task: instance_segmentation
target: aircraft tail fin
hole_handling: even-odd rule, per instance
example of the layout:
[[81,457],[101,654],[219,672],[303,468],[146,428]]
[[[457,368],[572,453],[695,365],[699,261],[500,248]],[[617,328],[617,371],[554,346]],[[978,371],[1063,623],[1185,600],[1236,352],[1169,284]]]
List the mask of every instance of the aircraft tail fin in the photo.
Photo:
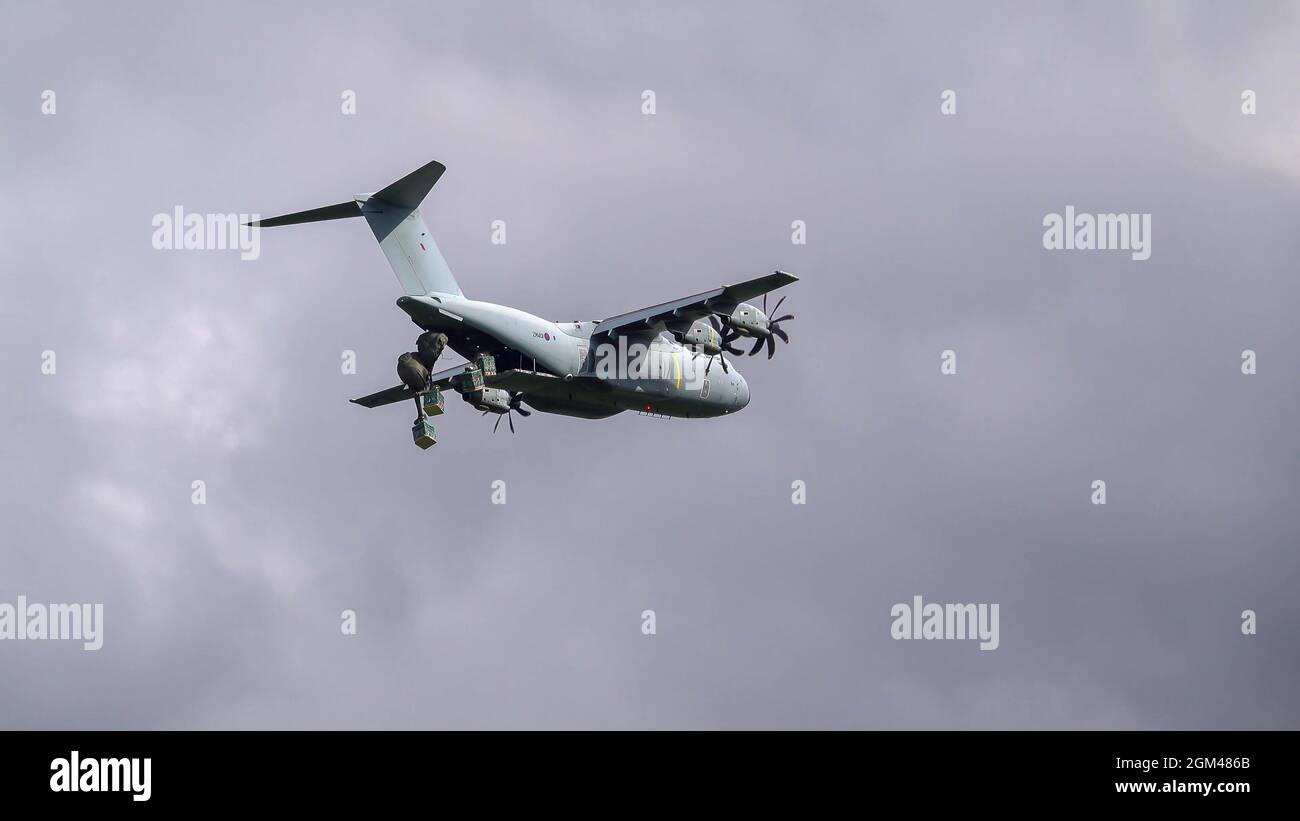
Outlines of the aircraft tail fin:
[[422,201],[446,170],[440,162],[433,161],[373,194],[359,194],[348,202],[261,220],[253,224],[263,228],[364,216],[406,294],[423,295],[433,292],[463,296],[461,289],[431,235],[418,209]]

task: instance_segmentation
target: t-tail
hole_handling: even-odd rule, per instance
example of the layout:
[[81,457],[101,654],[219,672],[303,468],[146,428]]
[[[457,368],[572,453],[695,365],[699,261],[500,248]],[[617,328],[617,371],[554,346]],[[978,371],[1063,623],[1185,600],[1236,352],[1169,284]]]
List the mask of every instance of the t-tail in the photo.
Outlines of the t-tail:
[[432,161],[374,194],[357,194],[351,201],[257,221],[251,224],[262,228],[364,216],[406,294],[419,295],[434,293],[464,296],[419,212],[419,205],[446,169],[440,162]]

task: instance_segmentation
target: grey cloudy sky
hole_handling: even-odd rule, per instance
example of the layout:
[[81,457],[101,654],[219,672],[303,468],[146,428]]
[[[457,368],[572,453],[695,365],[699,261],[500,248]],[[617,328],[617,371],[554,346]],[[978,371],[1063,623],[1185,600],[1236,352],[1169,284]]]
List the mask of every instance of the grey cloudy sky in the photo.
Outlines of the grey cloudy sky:
[[[1300,191],[1300,8],[1296,4],[360,3],[0,4],[1,366],[1,600],[104,602],[105,643],[98,653],[60,642],[0,642],[0,726],[14,728],[803,728],[1300,728],[1297,255]],[[433,158],[449,167],[423,210],[466,294],[561,320],[599,318],[783,267],[803,277],[789,292],[793,345],[742,364],[754,402],[733,419],[689,421],[620,416],[594,423],[535,413],[512,438],[454,400],[432,451],[412,448],[406,407],[365,412],[345,400],[394,383],[394,355],[411,347],[417,330],[393,304],[400,289],[364,224],[354,220],[265,231],[258,261],[233,253],[153,250],[151,218],[170,211],[279,213],[328,204],[384,185]],[[929,602],[999,602],[1001,646],[891,640],[889,608],[920,594]],[[1044,251],[1041,220],[1064,209],[1152,213],[1153,255]],[[341,610],[358,612],[358,636],[340,636]],[[941,90],[957,90],[958,115],[939,115]],[[957,351],[958,375],[939,375],[940,351]],[[656,609],[658,635],[641,636],[640,612]],[[1241,635],[1242,610],[1258,612],[1258,636]],[[508,245],[488,241],[494,219],[508,221]],[[1108,504],[1090,505],[1092,480],[1108,482]],[[1240,374],[1244,348],[1258,352],[1259,374]],[[808,222],[807,246],[790,244],[793,219]],[[507,481],[508,504],[490,505],[492,480]],[[807,482],[808,505],[790,504],[792,480]],[[357,351],[358,374],[340,374],[342,350]],[[192,480],[207,482],[208,504],[190,504]],[[1241,90],[1258,94],[1258,114],[1242,116]],[[57,352],[57,376],[40,374],[43,350]],[[57,115],[41,115],[42,90],[57,92]],[[356,91],[357,115],[340,114],[342,90]],[[641,115],[642,90],[657,92],[657,114]]]

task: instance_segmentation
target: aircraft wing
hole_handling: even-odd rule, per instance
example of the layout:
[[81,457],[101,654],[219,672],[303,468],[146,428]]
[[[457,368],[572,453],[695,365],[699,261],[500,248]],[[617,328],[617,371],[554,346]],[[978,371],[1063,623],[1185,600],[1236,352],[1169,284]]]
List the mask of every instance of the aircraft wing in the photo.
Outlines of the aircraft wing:
[[[507,370],[484,379],[484,384],[489,387],[502,388],[509,391],[546,396],[564,396],[573,389],[562,378],[550,374],[516,370]],[[402,383],[393,387],[350,401],[368,408],[373,408],[413,399],[414,393]],[[465,364],[434,373],[430,382],[441,389],[450,389],[451,377],[464,372]]]
[[659,324],[677,321],[693,321],[715,313],[730,314],[738,304],[797,281],[797,277],[779,270],[770,274],[733,285],[723,287],[602,320],[593,331],[592,336],[610,333],[627,333],[637,330],[644,330]]
[[[349,400],[353,403],[369,408],[373,408],[413,399],[415,394],[403,383],[392,387],[360,398]],[[440,371],[430,376],[432,385],[444,389],[449,388],[452,377],[464,371],[466,362],[460,365]]]
[[554,398],[563,398],[572,394],[574,384],[606,387],[604,382],[592,376],[578,376],[571,382],[553,374],[523,370],[512,369],[485,378],[485,386],[504,389],[514,393],[523,393],[526,397],[535,396]]

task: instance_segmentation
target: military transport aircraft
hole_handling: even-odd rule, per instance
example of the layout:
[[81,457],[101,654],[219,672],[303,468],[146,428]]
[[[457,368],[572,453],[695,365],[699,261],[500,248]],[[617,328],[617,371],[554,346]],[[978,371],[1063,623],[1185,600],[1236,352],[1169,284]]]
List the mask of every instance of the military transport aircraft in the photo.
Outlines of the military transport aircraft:
[[[775,338],[790,341],[781,324],[795,318],[792,314],[769,319],[767,293],[798,280],[782,271],[600,320],[555,323],[511,307],[466,299],[417,209],[446,168],[435,160],[374,194],[359,194],[342,203],[249,223],[261,228],[364,216],[405,292],[396,303],[422,330],[415,351],[400,355],[397,369],[401,384],[352,401],[369,409],[411,399],[418,410],[412,437],[422,449],[437,442],[430,417],[444,413],[444,391],[454,391],[484,414],[505,415],[513,433],[513,412],[530,415],[524,404],[538,411],[595,420],[628,410],[665,417],[715,417],[739,411],[750,402],[749,386],[724,353],[742,354],[732,343],[741,338],[754,339],[750,356],[766,347],[769,359],[775,351]],[[434,373],[435,362],[447,346],[469,362]],[[763,309],[747,302],[763,296]],[[784,296],[770,313],[779,313]]]

